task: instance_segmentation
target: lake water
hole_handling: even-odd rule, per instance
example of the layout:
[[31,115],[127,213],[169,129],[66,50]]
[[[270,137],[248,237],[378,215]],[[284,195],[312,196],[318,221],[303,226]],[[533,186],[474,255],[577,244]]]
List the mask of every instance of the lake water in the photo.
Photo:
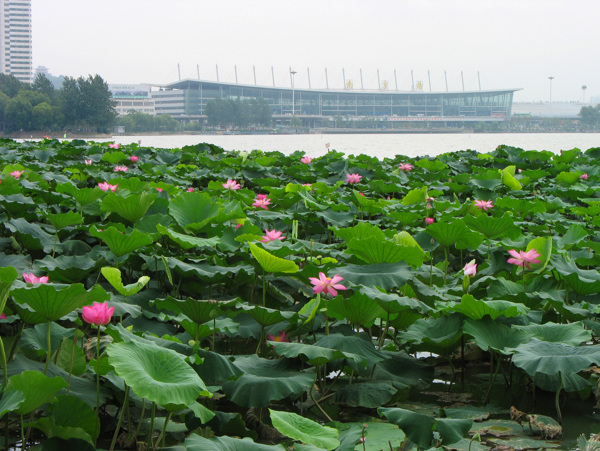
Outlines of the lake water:
[[348,155],[366,154],[381,159],[398,155],[413,157],[429,155],[434,156],[444,153],[470,149],[483,153],[491,152],[499,145],[503,144],[522,148],[526,150],[548,150],[556,153],[575,148],[586,150],[593,147],[600,147],[600,133],[552,133],[460,134],[456,133],[446,134],[304,134],[282,135],[206,135],[116,136],[111,139],[99,139],[95,141],[112,141],[122,144],[141,142],[142,146],[162,148],[179,148],[200,143],[211,143],[228,150],[247,150],[279,151],[286,154],[299,150],[305,151],[308,155],[316,157],[327,153],[327,143],[331,148]]

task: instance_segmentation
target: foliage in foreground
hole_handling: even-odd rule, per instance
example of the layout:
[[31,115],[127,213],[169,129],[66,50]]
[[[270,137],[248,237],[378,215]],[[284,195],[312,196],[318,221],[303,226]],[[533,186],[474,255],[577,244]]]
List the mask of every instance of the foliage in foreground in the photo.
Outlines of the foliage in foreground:
[[[432,385],[435,366],[418,352],[434,353],[450,363],[448,381],[454,377],[454,368],[468,373],[469,366],[455,354],[468,346],[484,352],[483,362],[490,362],[489,388],[502,372],[509,389],[521,394],[525,383],[556,395],[558,419],[562,392],[590,397],[600,361],[598,315],[600,200],[597,196],[600,149],[562,151],[560,155],[501,146],[489,155],[466,151],[409,160],[400,156],[382,161],[365,156],[347,157],[333,151],[311,161],[302,154],[226,152],[209,144],[170,150],[51,140],[20,144],[5,140],[0,148],[1,172],[0,305],[7,316],[1,326],[0,358],[6,368],[0,405],[9,441],[41,441],[46,445],[112,449],[171,446],[175,449],[283,449],[294,444],[294,449],[402,449],[439,447],[489,449],[497,439],[489,431],[510,429],[510,446],[549,447],[560,428],[556,421],[540,415],[515,415],[516,422],[526,418],[534,438],[503,419],[486,421],[495,410],[486,406],[487,393],[467,407],[450,403],[435,411],[408,403],[411,395]],[[104,326],[103,310],[83,321],[78,313],[106,302],[115,309],[111,320]],[[507,259],[525,254],[539,256],[532,264],[512,265]],[[483,444],[463,438],[481,437]]]

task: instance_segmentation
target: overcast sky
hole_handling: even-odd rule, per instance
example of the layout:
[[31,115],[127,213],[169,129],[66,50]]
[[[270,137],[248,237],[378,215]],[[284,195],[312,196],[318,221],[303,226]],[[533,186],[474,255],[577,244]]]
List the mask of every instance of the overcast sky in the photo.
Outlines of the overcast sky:
[[461,72],[466,90],[479,90],[478,72],[482,89],[523,88],[515,96],[515,101],[548,101],[551,93],[553,101],[582,101],[582,86],[586,84],[585,99],[600,95],[600,0],[198,0],[32,0],[33,28],[33,64],[47,66],[52,75],[84,76],[97,73],[109,83],[143,83],[164,84],[178,80],[178,63],[182,78],[217,80],[216,65],[220,81],[235,82],[235,66],[239,83],[254,84],[254,66],[258,85],[273,85],[271,66],[278,86],[290,86],[289,67],[296,71],[295,87],[326,88],[325,68],[330,89],[343,88],[342,69],[356,90],[361,88],[360,68],[365,89],[376,89],[386,81],[391,89],[412,90],[411,70],[416,84],[422,82],[424,91],[436,91],[446,91],[445,71],[450,92],[463,90]]

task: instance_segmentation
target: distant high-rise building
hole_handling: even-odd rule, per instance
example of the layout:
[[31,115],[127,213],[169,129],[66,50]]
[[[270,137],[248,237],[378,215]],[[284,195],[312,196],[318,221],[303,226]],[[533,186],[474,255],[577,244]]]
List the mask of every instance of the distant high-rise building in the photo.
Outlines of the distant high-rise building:
[[11,74],[21,81],[27,83],[32,83],[32,32],[31,9],[31,0],[0,0],[0,72],[7,74]]

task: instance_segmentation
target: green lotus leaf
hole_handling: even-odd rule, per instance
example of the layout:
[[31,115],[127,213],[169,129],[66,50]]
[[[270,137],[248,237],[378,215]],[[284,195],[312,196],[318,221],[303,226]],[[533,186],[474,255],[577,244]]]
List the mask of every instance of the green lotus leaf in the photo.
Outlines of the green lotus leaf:
[[210,439],[202,437],[196,434],[193,434],[186,438],[184,443],[186,451],[283,451],[287,450],[281,445],[268,445],[255,443],[252,439],[247,437],[242,439],[229,437],[230,436],[213,437]]
[[376,301],[381,308],[386,312],[392,314],[408,310],[413,310],[422,313],[426,313],[432,310],[431,308],[422,302],[414,298],[406,296],[401,296],[394,293],[386,293],[371,287],[363,286],[359,291],[371,299]]
[[[77,376],[83,375],[86,371],[86,367],[87,361],[83,349],[75,343],[71,337],[63,339],[57,352],[56,365],[67,372]],[[52,348],[56,350],[56,347]]]
[[253,243],[249,243],[250,250],[252,254],[256,259],[265,273],[275,273],[279,272],[284,273],[296,273],[300,268],[292,261],[277,257]]
[[321,425],[309,419],[298,415],[292,412],[285,412],[269,409],[272,425],[280,432],[284,435],[296,440],[329,450],[337,448],[340,444],[338,438],[340,432],[336,429]]
[[165,299],[157,299],[155,302],[158,307],[162,309],[166,309],[178,313],[182,313],[195,323],[200,324],[216,318],[222,314],[220,304],[229,302],[231,301],[197,300],[189,297],[184,300],[176,299],[170,296]]
[[14,218],[4,223],[6,228],[16,235],[27,249],[35,251],[36,250],[42,250],[47,253],[52,253],[56,245],[55,237],[44,230],[39,224],[29,222],[24,218],[20,217],[18,218]]
[[10,293],[16,303],[22,305],[26,305],[47,321],[56,321],[75,310],[91,304],[94,302],[103,302],[109,299],[108,293],[99,285],[95,285],[87,292],[82,284],[63,285],[47,284],[39,284],[37,285],[13,289]]
[[510,235],[512,231],[519,231],[515,225],[513,219],[507,214],[505,214],[499,218],[487,215],[488,214],[481,214],[476,216],[468,215],[464,217],[464,221],[469,228],[483,234],[487,239],[493,239],[505,236]]
[[16,279],[18,275],[16,269],[11,266],[5,267],[0,267],[0,313],[3,313],[6,303],[11,287],[13,283]]
[[568,250],[575,247],[579,247],[578,244],[581,244],[582,241],[589,236],[589,232],[578,224],[571,224],[569,228],[565,234],[557,240],[557,244],[563,249]]
[[514,177],[516,166],[509,166],[501,170],[500,169],[502,183],[508,187],[512,190],[521,190],[522,186],[520,182]]
[[539,237],[530,241],[528,245],[526,250],[528,251],[534,248],[540,255],[539,259],[541,263],[531,264],[531,269],[541,272],[545,269],[550,259],[552,252],[552,237]]
[[102,155],[101,160],[110,163],[111,165],[115,165],[121,162],[124,162],[128,160],[128,157],[123,151],[119,150],[117,151],[107,152]]
[[94,445],[97,438],[100,432],[100,422],[98,416],[90,406],[75,396],[67,395],[60,395],[54,399],[48,407],[49,416],[40,419],[33,423],[29,423],[29,426],[35,427],[43,431],[48,438],[57,437],[66,440],[74,438],[84,440]]
[[80,188],[76,186],[71,183],[61,183],[57,185],[56,190],[59,193],[64,193],[69,195],[73,197],[77,203],[83,206],[90,204],[96,200],[104,196],[105,194],[103,191],[97,188]]
[[405,231],[402,231],[394,235],[393,239],[395,243],[403,246],[410,247],[418,247],[420,250],[421,248],[416,240],[409,233]]
[[67,329],[54,322],[44,322],[33,327],[28,328],[23,331],[21,344],[22,348],[40,356],[46,356],[48,341],[47,339],[48,325],[50,325],[51,339],[51,349],[56,350],[61,344],[62,340],[72,340],[75,334],[75,329],[71,328]]
[[269,341],[269,345],[272,346],[276,354],[283,357],[291,358],[295,358],[301,355],[305,356],[311,365],[322,365],[331,361],[342,359],[353,361],[359,365],[366,366],[368,360],[366,356],[356,354],[326,347],[322,347],[315,344],[294,343]]
[[518,325],[513,326],[513,329],[522,331],[531,336],[542,341],[560,343],[573,346],[578,346],[584,343],[589,342],[592,338],[592,332],[584,328],[583,322],[575,322],[567,324],[557,324],[549,322],[542,324]]
[[96,226],[90,226],[90,235],[97,237],[104,241],[111,251],[118,257],[128,254],[141,248],[152,244],[154,240],[151,235],[143,233],[134,228],[130,233],[123,233],[113,226],[112,226],[105,230],[99,232]]
[[470,318],[475,319],[481,319],[488,314],[492,320],[502,315],[508,318],[527,315],[530,309],[523,305],[523,304],[500,300],[483,301],[477,300],[471,295],[463,295],[461,302],[452,306],[443,309],[443,311],[449,311],[461,313]]
[[486,352],[490,348],[503,354],[508,355],[512,354],[511,350],[529,341],[530,335],[524,331],[512,328],[500,322],[494,321],[489,318],[476,320],[468,319],[464,322],[463,329],[464,333],[474,338],[478,347]]
[[348,242],[354,238],[360,240],[368,239],[370,238],[382,241],[386,239],[386,238],[382,230],[378,227],[365,222],[359,222],[355,227],[341,228],[333,227],[331,228],[335,235],[340,238],[345,242]]
[[537,373],[542,373],[548,375],[556,375],[559,373],[569,374],[578,372],[587,368],[591,365],[600,363],[600,345],[584,346],[573,346],[561,343],[541,341],[534,338],[527,343],[522,344],[514,349],[513,362],[516,366],[523,369],[532,377]]
[[566,184],[570,185],[578,181],[579,181],[581,173],[577,172],[563,172],[565,171],[561,172],[556,176],[556,180],[560,182],[564,182]]
[[456,243],[461,239],[463,239],[471,235],[472,233],[466,226],[462,219],[457,219],[450,222],[437,222],[428,226],[425,231],[430,235],[441,245],[445,247],[448,247]]
[[114,288],[123,296],[130,296],[138,292],[145,287],[150,280],[150,277],[146,276],[140,277],[136,283],[131,284],[124,286],[122,282],[122,276],[121,272],[118,268],[110,267],[104,267],[100,269],[102,274],[111,285]]
[[200,238],[179,233],[173,231],[162,225],[158,224],[156,227],[157,231],[170,238],[184,249],[190,249],[196,247],[215,247],[220,241],[220,237],[204,238]]
[[44,404],[51,401],[59,390],[67,387],[67,382],[62,378],[57,376],[52,378],[45,376],[41,371],[23,371],[25,372],[11,376],[5,389],[7,391],[17,391],[23,394],[24,400],[20,407],[12,410],[19,415],[25,415],[35,410]]
[[[335,421],[328,424],[340,431],[339,439],[341,444],[338,450],[362,450],[364,445],[364,451],[379,451],[389,449],[391,444],[393,449],[400,449],[404,441],[406,436],[396,425],[385,422],[372,421],[356,423],[340,423]],[[354,445],[360,440],[364,425],[367,426],[367,439],[363,444]]]
[[[339,334],[331,334],[323,337],[316,341],[313,345],[333,349],[335,349],[365,357],[367,360],[367,367],[371,367],[375,364],[383,361],[389,358],[389,356],[377,350],[371,341],[367,341],[355,336],[346,336]],[[364,363],[359,369],[359,365],[350,365],[357,369],[357,371],[365,367]]]
[[211,222],[214,217],[216,217],[219,211],[219,203],[212,199],[208,193],[204,192],[186,192],[172,199],[169,205],[169,213],[182,228],[186,230],[199,230]]
[[182,406],[188,406],[195,402],[199,396],[211,396],[203,382],[194,370],[183,360],[183,356],[172,350],[152,345],[143,344],[136,341],[113,343],[105,349],[109,357],[109,363],[114,367],[115,373],[125,381],[137,395],[170,410],[180,410]]
[[356,285],[375,286],[388,290],[402,287],[406,282],[414,277],[414,272],[410,266],[403,262],[397,263],[384,263],[372,265],[359,265],[347,264],[336,269],[336,272],[346,280]]
[[55,258],[51,257],[50,255],[46,255],[43,259],[36,261],[39,268],[45,270],[50,280],[59,282],[70,283],[75,283],[83,281],[87,276],[103,264],[104,259],[93,259],[86,255],[61,255]]
[[392,384],[385,382],[358,382],[341,387],[336,393],[335,400],[340,403],[352,407],[360,407],[375,408],[388,403],[398,391]]
[[192,365],[198,374],[206,384],[213,385],[221,385],[224,381],[237,379],[243,375],[243,371],[238,368],[234,363],[229,360],[228,356],[223,355],[200,348],[196,351],[199,357],[203,359],[203,364],[199,365]]
[[241,406],[262,408],[268,406],[271,401],[281,400],[290,396],[294,398],[298,397],[313,385],[316,377],[314,373],[301,372],[286,359],[271,360],[262,359],[255,355],[238,356],[234,362],[235,366],[244,371],[244,375],[235,381],[225,381],[222,386],[224,392],[231,401]]
[[430,318],[418,320],[408,328],[406,332],[402,332],[398,335],[401,340],[411,342],[411,348],[416,350],[432,352],[442,355],[446,355],[459,344],[462,333],[462,319],[460,315],[455,314],[448,316],[442,316],[438,318]]
[[130,193],[125,197],[117,193],[112,193],[107,194],[100,203],[101,210],[104,212],[110,212],[115,213],[132,223],[136,222],[144,216],[150,207],[155,201],[157,197],[157,194],[148,192],[136,193]]
[[405,261],[410,265],[417,268],[421,266],[425,255],[423,251],[420,247],[399,245],[392,241],[384,241],[371,237],[366,239],[351,239],[347,244],[347,252],[360,258],[369,264],[390,263]]
[[272,309],[256,305],[252,305],[238,304],[238,306],[248,314],[259,324],[263,327],[269,326],[291,318],[295,316],[295,312]]
[[[192,275],[205,282],[217,283],[226,280],[230,279],[231,275],[241,274],[239,273],[254,274],[254,269],[251,265],[239,264],[228,267],[205,263],[193,263],[184,262],[173,257],[167,257],[167,264],[170,269],[175,269],[180,274],[188,276]],[[155,264],[154,258],[149,259],[150,265]],[[162,269],[160,262],[158,268]]]
[[551,260],[552,264],[558,275],[568,288],[579,294],[584,295],[594,294],[600,292],[600,273],[596,270],[585,270],[578,268],[576,264],[571,260],[566,260],[564,257],[552,256]]
[[5,389],[2,395],[2,399],[0,401],[0,418],[2,418],[6,413],[14,411],[21,407],[25,400],[25,396],[23,392],[19,390],[11,390]]
[[327,312],[329,316],[341,320],[346,320],[352,324],[370,327],[377,318],[382,318],[386,316],[386,312],[368,296],[356,290],[349,298],[337,297],[327,303]]
[[408,192],[402,200],[402,205],[408,206],[421,203],[425,204],[428,196],[427,191],[427,186],[422,188],[414,189]]
[[57,231],[65,228],[71,226],[76,225],[83,224],[83,218],[80,214],[70,211],[66,213],[62,213],[54,214],[48,213],[46,216],[48,220],[54,227]]

